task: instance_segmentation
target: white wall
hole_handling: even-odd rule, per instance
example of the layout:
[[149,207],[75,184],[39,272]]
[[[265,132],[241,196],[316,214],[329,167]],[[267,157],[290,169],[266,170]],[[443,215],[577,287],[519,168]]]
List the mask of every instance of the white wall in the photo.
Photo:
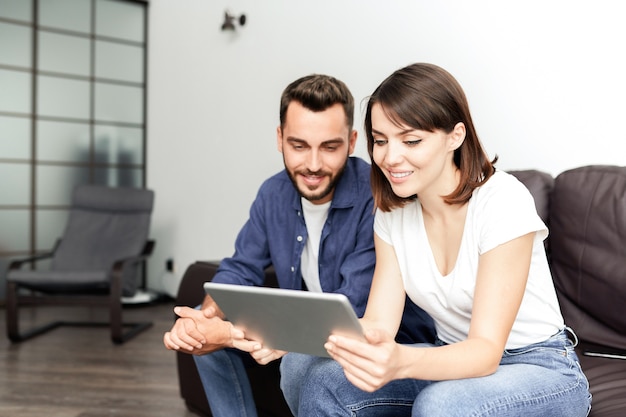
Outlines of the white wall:
[[[199,259],[219,259],[232,253],[236,234],[247,217],[248,208],[262,180],[282,168],[282,160],[274,145],[281,89],[297,77],[315,72],[332,74],[348,83],[358,103],[355,119],[361,133],[363,99],[392,71],[411,62],[433,62],[449,70],[461,83],[467,93],[477,129],[489,153],[500,157],[498,166],[503,169],[537,168],[555,174],[576,166],[590,164],[626,164],[625,130],[622,125],[626,114],[626,27],[623,23],[626,7],[619,0],[528,0],[524,1],[452,0],[313,0],[150,0],[148,115],[148,186],[157,192],[152,231],[158,246],[149,267],[150,287],[173,294],[187,265]],[[219,31],[226,8],[235,14],[246,13],[248,23],[234,32]],[[166,258],[175,259],[174,275],[163,273]],[[367,158],[362,132],[356,154]]]

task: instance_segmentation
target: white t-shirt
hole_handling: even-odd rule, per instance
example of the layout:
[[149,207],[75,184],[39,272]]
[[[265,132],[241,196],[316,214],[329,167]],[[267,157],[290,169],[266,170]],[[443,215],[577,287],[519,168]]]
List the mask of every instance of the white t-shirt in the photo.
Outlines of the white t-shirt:
[[304,198],[301,198],[302,205],[308,237],[301,258],[301,273],[309,291],[314,292],[322,292],[319,276],[319,248],[323,227],[327,219],[331,202],[317,205]]
[[390,212],[376,211],[374,229],[380,238],[394,247],[401,271],[405,289],[411,300],[428,312],[434,320],[439,338],[449,344],[467,339],[469,331],[479,256],[501,244],[531,232],[536,231],[527,286],[519,311],[506,344],[507,349],[517,348],[545,340],[564,327],[543,243],[549,232],[537,213],[532,196],[525,186],[513,176],[498,170],[485,184],[475,190],[469,202],[462,240],[455,266],[448,275],[442,276],[437,267],[424,227],[421,205],[417,200]]

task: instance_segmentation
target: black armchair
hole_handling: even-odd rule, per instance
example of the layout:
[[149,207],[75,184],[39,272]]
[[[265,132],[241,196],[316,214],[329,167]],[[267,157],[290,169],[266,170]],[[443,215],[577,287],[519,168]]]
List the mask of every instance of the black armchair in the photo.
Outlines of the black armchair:
[[[19,333],[19,308],[29,306],[54,305],[85,305],[109,307],[110,322],[111,338],[114,343],[120,344],[151,326],[151,322],[139,323],[122,323],[122,296],[133,296],[138,288],[137,274],[140,266],[152,253],[154,242],[148,239],[154,194],[151,190],[131,188],[115,188],[92,185],[81,185],[74,190],[70,214],[63,236],[51,252],[11,262],[7,274],[6,309],[7,335],[12,342],[19,342],[41,334],[62,325],[102,325],[103,323],[81,323],[70,321],[57,321]],[[32,269],[35,262],[47,258],[51,259],[50,268],[46,270]],[[32,268],[22,268],[29,263]],[[123,331],[129,325],[131,330]]]

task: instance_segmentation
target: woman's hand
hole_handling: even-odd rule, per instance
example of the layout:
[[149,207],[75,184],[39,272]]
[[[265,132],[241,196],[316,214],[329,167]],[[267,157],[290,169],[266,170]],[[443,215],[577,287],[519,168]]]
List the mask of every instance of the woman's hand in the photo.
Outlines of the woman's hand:
[[357,387],[365,391],[371,392],[380,388],[392,380],[401,378],[402,366],[400,362],[401,358],[400,353],[401,347],[388,332],[380,329],[370,329],[365,332],[366,342],[352,338],[336,335],[331,335],[325,347],[331,356],[342,366],[348,380]]

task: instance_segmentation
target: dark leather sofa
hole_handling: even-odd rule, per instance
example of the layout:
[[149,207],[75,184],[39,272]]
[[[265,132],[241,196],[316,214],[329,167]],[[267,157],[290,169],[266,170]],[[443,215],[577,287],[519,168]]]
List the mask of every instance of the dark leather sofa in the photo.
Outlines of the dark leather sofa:
[[[589,380],[593,399],[590,417],[626,417],[626,360],[592,355],[626,355],[626,167],[608,166],[587,166],[566,171],[553,178],[550,174],[534,170],[511,171],[533,194],[538,212],[551,229],[546,245],[561,307],[567,324],[574,329],[579,339],[579,344],[576,349],[580,357],[582,366]],[[291,417],[278,386],[278,364],[274,363],[267,366],[250,369],[249,374],[260,416]],[[210,411],[192,358],[188,354],[177,353],[178,369],[181,395],[190,410],[202,416],[211,416]],[[196,306],[203,299],[202,283],[211,279],[217,267],[217,263],[197,262],[190,266],[183,277],[177,298],[178,305]],[[275,277],[270,269],[266,275],[266,285],[275,286]]]
[[[252,388],[259,417],[293,417],[283,397],[279,387],[279,361],[275,361],[267,365],[248,368],[247,372]],[[176,355],[181,396],[184,400],[188,409],[201,416],[212,416],[193,358],[188,354],[177,352]],[[180,284],[176,300],[177,305],[196,306],[200,304],[204,298],[203,283],[211,280],[218,268],[219,262],[198,261],[189,266],[184,275]],[[277,287],[277,282],[274,270],[270,267],[265,272],[265,286]]]
[[[540,215],[548,224],[550,232],[547,242],[547,247],[552,273],[565,323],[573,329],[580,340],[576,349],[589,382],[592,395],[592,409],[589,417],[626,417],[626,166],[586,166],[565,171],[553,179],[549,174],[533,170],[512,171],[529,189],[533,195]],[[623,359],[589,355],[615,354]]]

